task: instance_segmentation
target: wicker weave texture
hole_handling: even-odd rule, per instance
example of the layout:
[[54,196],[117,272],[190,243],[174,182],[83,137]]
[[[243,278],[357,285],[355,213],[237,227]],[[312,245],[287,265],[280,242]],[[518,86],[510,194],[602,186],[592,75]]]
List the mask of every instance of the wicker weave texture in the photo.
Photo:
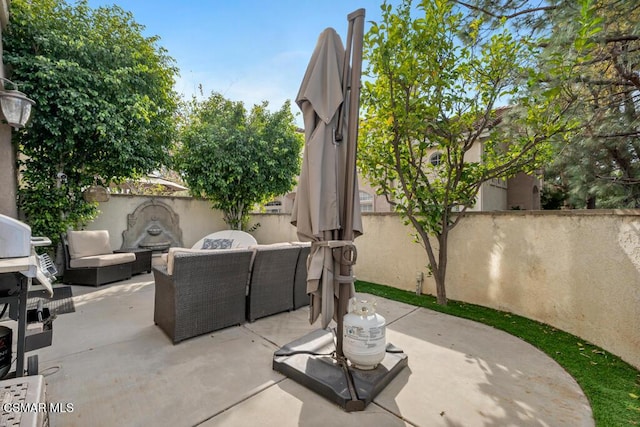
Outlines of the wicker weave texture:
[[293,309],[293,297],[294,279],[298,257],[300,252],[300,247],[296,246],[289,247],[261,248],[257,250],[253,264],[247,304],[247,319],[252,322],[259,318]]
[[175,255],[173,276],[168,276],[164,267],[154,267],[154,275],[156,287],[154,315],[154,321],[175,343],[190,338],[230,326],[242,324],[246,316],[246,285],[248,281],[252,255],[251,250],[222,252],[213,254],[183,253]]

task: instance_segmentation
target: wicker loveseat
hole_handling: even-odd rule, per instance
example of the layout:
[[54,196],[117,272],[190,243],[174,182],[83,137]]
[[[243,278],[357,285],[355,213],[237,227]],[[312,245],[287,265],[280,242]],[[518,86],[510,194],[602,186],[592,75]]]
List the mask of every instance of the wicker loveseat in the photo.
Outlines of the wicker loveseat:
[[91,231],[69,231],[62,236],[62,246],[65,263],[62,281],[67,284],[89,285],[97,286],[116,281],[128,279],[132,276],[132,266],[137,256],[133,253],[113,253],[110,244],[109,234],[107,230],[93,230]]
[[298,258],[300,253],[300,247],[288,244],[278,244],[274,245],[258,245],[251,247],[255,252],[252,266],[251,275],[247,298],[247,318],[251,323],[257,319],[281,312],[293,310],[294,306],[294,283]]
[[298,242],[267,245],[257,245],[249,247],[255,251],[252,267],[251,278],[247,296],[247,319],[251,322],[263,317],[286,311],[290,311],[308,305],[310,300],[306,290],[307,268],[307,259],[310,252],[310,243]]
[[193,337],[227,327],[303,306],[308,304],[306,293],[306,262],[309,246],[304,244],[279,244],[275,245],[254,245],[249,248],[214,250],[200,250],[181,248],[170,248],[166,265],[158,265],[153,268],[156,289],[154,313],[154,321],[175,343]]

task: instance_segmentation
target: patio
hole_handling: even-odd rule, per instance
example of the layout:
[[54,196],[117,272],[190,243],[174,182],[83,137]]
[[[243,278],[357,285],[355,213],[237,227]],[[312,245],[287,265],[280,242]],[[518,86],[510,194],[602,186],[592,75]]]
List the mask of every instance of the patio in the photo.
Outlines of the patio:
[[145,274],[99,288],[73,286],[75,312],[60,315],[54,322],[53,345],[33,353],[39,355],[40,373],[45,375],[48,401],[52,403],[73,403],[73,412],[50,414],[51,426],[203,426],[228,425],[321,426],[363,425],[372,426],[409,425],[424,426],[593,426],[590,406],[577,384],[561,367],[538,350],[514,337],[484,325],[384,299],[378,299],[379,312],[387,319],[387,339],[409,355],[409,364],[363,412],[348,412],[271,369],[272,357],[276,349],[316,328],[308,324],[306,308],[261,319],[255,322],[225,329],[174,345],[153,322],[153,274]]

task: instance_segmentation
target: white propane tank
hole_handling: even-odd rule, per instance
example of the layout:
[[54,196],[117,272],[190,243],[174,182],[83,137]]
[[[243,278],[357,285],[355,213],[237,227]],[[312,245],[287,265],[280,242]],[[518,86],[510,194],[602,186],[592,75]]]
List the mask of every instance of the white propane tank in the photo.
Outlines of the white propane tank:
[[385,327],[386,323],[385,318],[375,312],[375,302],[371,302],[364,300],[357,301],[354,297],[350,301],[350,312],[343,317],[343,353],[351,363],[353,367],[364,370],[370,370],[375,368],[384,358],[386,350],[386,346]]

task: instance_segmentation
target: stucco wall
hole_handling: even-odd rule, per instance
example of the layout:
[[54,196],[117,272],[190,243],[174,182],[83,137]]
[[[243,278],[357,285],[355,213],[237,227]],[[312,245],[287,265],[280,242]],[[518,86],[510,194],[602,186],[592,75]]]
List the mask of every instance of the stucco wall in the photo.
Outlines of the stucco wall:
[[[13,147],[11,141],[11,127],[5,123],[0,123],[0,187],[3,189],[0,192],[0,214],[6,215],[15,218],[18,216],[16,201],[17,190],[16,181],[15,156]],[[2,42],[2,31],[6,28],[8,21],[8,5],[6,0],[0,0],[0,76],[5,78],[4,65],[1,60],[3,51]]]
[[492,211],[505,210],[507,207],[507,188],[505,184],[499,180],[493,180],[496,182],[487,182],[482,185],[478,194],[476,205],[469,210],[471,211]]
[[[190,247],[205,235],[227,228],[219,211],[212,210],[207,202],[185,197],[161,197],[156,199],[169,206],[179,217],[179,223],[182,233],[183,247]],[[99,229],[107,229],[110,233],[110,241],[112,248],[117,249],[121,248],[123,240],[123,233],[127,228],[127,215],[133,213],[138,206],[150,199],[145,197],[122,195],[112,195],[108,201],[99,204],[100,215],[91,223],[87,225],[86,229],[94,230]]]
[[252,234],[260,244],[267,244],[288,241],[297,241],[299,240],[296,233],[296,229],[290,222],[290,214],[253,214],[250,223],[251,224],[259,223],[260,225]]
[[451,244],[449,294],[450,298],[502,309],[550,324],[584,338],[612,351],[635,365],[640,367],[640,329],[636,326],[640,315],[640,214],[571,212],[566,214],[497,214],[468,217],[453,234]]
[[[640,368],[640,242],[640,210],[622,211],[520,211],[469,213],[451,233],[447,290],[449,298],[508,311],[549,324],[595,343]],[[412,238],[413,231],[394,214],[364,214],[363,219],[364,235],[356,239],[358,258],[354,271],[358,279],[415,291],[417,271],[427,274],[425,249]],[[219,213],[212,211],[206,202],[182,198],[161,198],[162,202],[170,205],[179,215],[185,246],[189,247],[204,235],[226,228]],[[109,202],[101,204],[102,215],[86,228],[95,229],[106,228],[111,231],[112,247],[119,248],[122,240],[122,232],[126,227],[126,215],[148,199],[129,196],[112,196]],[[258,214],[252,216],[251,224],[260,223],[260,227],[252,233],[261,244],[298,240],[287,214]],[[435,294],[435,284],[427,276],[423,288],[424,293]]]
[[[449,267],[447,275],[447,290],[449,298],[513,312],[554,326],[584,338],[615,353],[640,368],[640,329],[637,324],[640,314],[640,210],[623,212],[525,212],[471,213],[452,232],[449,244]],[[365,235],[356,240],[359,254],[356,275],[361,279],[414,291],[416,271],[425,271],[426,253],[410,236],[411,228],[402,226],[398,217],[374,215],[364,218]],[[435,283],[430,278],[425,281],[424,292],[435,294]]]
[[11,141],[11,128],[5,124],[0,124],[0,185],[3,189],[0,192],[0,214],[6,215],[17,219],[17,212],[16,197],[17,193],[15,167],[15,159],[14,152]]
[[508,179],[507,202],[508,209],[535,210],[540,210],[540,200],[539,191],[541,183],[537,177],[520,172],[515,176]]

